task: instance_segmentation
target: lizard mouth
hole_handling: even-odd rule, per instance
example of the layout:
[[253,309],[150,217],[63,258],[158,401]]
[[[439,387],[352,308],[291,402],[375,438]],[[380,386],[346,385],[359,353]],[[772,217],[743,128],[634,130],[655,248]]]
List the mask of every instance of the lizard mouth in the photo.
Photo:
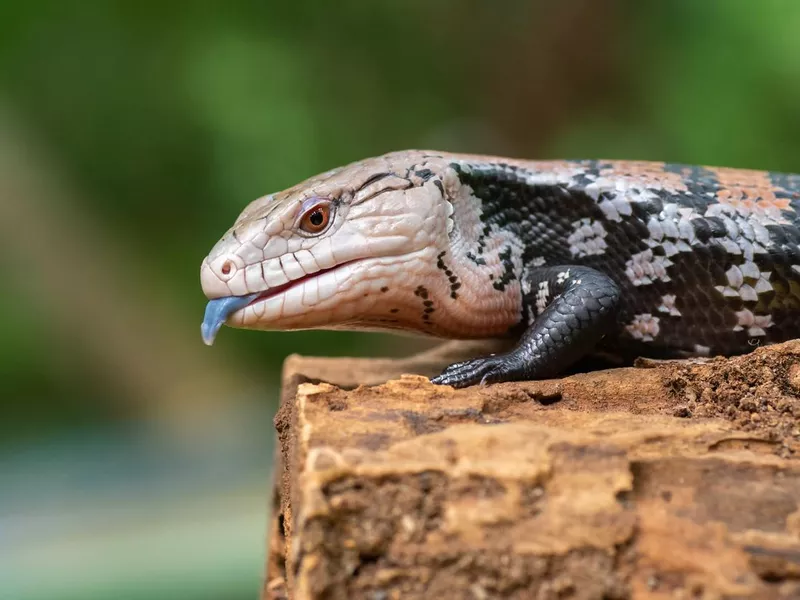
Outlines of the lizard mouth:
[[294,287],[325,274],[360,261],[356,259],[308,274],[296,279],[260,292],[238,296],[227,296],[213,299],[208,302],[201,327],[202,338],[206,345],[212,345],[218,332],[222,326],[232,314],[249,306],[269,299],[279,295]]

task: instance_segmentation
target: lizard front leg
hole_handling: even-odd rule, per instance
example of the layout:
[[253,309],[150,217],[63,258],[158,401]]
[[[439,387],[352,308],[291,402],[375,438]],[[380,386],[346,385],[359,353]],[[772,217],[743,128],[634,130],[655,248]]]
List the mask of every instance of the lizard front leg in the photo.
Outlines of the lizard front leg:
[[[529,273],[531,293],[524,298],[536,316],[515,347],[506,353],[466,361],[450,365],[439,375],[431,379],[432,383],[459,387],[487,383],[545,378],[555,376],[592,350],[600,339],[616,325],[621,296],[620,288],[609,276],[592,268],[581,266],[556,266],[534,269]],[[529,314],[528,306],[523,306],[523,314]]]

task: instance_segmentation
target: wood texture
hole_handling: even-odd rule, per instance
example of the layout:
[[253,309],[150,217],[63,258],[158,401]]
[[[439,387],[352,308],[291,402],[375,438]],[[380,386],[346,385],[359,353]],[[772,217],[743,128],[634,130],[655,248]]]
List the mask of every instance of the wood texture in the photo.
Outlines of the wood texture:
[[578,374],[556,380],[454,390],[430,385],[424,377],[401,373],[431,374],[463,352],[473,354],[476,347],[453,344],[406,361],[288,358],[285,367],[283,405],[276,419],[281,449],[264,598],[461,598],[478,599],[501,598],[799,598],[800,590],[800,342],[790,342],[737,358],[695,362],[641,362],[640,366]]

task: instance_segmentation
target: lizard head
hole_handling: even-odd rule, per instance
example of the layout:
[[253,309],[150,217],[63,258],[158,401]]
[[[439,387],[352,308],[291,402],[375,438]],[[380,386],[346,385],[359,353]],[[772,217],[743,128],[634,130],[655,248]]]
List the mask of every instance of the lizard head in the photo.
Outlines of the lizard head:
[[452,225],[452,205],[448,200],[448,189],[458,181],[447,160],[426,152],[413,151],[394,153],[366,160],[315,176],[289,189],[252,201],[201,263],[201,286],[209,300],[202,328],[204,341],[210,345],[222,324],[249,329],[407,329],[424,331],[423,318],[428,292],[424,285],[442,252],[448,248],[448,232]]

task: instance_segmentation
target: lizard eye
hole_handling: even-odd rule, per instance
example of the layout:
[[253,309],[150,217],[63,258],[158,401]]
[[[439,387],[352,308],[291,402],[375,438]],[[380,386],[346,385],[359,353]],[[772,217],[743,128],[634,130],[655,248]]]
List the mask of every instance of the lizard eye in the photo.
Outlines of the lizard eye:
[[324,231],[329,225],[331,218],[331,205],[328,200],[317,200],[307,208],[305,207],[299,222],[299,228],[303,231],[310,234],[318,234]]

